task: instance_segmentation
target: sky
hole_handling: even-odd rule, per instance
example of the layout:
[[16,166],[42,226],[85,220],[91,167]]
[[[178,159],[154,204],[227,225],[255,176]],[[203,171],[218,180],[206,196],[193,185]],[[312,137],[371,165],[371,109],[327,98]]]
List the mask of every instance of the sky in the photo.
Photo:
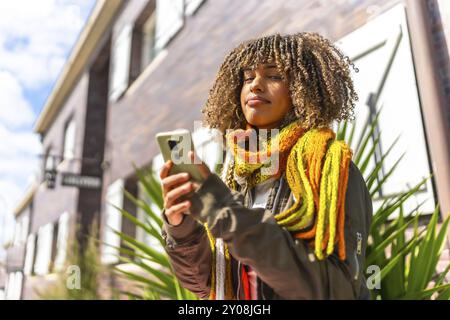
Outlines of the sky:
[[37,176],[42,149],[39,136],[33,133],[34,125],[67,59],[95,4],[95,0],[0,0],[0,250],[6,240],[12,236],[13,222],[12,212],[30,185]]

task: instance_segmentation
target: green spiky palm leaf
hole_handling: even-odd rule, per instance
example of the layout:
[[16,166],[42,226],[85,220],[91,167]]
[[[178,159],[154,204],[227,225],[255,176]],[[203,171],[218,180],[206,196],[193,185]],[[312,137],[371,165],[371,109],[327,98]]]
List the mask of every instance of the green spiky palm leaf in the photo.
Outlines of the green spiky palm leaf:
[[[377,299],[431,299],[433,295],[438,299],[450,299],[450,287],[445,282],[445,278],[450,269],[450,265],[441,273],[437,272],[436,268],[445,244],[450,216],[443,222],[438,233],[438,226],[439,210],[437,206],[426,227],[419,230],[419,218],[423,215],[420,210],[422,203],[418,204],[416,208],[404,215],[403,208],[406,202],[412,198],[431,177],[427,177],[411,188],[399,194],[384,198],[381,204],[374,214],[370,230],[369,242],[366,252],[366,268],[371,265],[376,265],[380,268],[381,288],[372,290],[372,298]],[[381,157],[372,170],[368,172],[370,160],[374,157],[375,151],[380,143],[381,134],[374,138],[381,109],[376,115],[373,121],[364,127],[357,141],[354,151],[355,156],[354,161],[359,168],[365,178],[367,186],[372,197],[376,196],[393,174],[405,154],[403,153],[386,172],[383,177],[380,177],[386,158],[396,146],[399,139],[398,136]],[[351,147],[355,139],[354,135],[356,126],[351,123],[345,122],[338,127],[337,139],[348,141]],[[412,238],[408,238],[407,233],[412,228],[414,232]]]

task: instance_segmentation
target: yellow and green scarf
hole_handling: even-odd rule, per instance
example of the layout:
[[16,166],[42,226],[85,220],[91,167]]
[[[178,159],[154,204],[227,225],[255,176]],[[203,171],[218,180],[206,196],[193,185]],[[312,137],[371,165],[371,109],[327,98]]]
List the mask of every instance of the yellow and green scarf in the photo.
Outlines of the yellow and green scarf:
[[[290,208],[273,216],[279,224],[292,233],[293,237],[306,240],[313,248],[316,256],[320,261],[333,253],[337,244],[339,260],[346,260],[345,249],[344,228],[345,214],[345,199],[347,187],[349,164],[352,157],[352,151],[345,142],[336,140],[335,133],[329,128],[304,130],[296,121],[281,129],[277,135],[264,141],[259,149],[255,151],[250,151],[242,146],[241,139],[250,134],[249,130],[235,130],[227,135],[227,143],[233,157],[232,167],[223,169],[228,171],[227,183],[230,188],[237,189],[236,179],[246,179],[248,186],[252,187],[273,177],[279,177],[284,174],[294,197],[295,202]],[[216,299],[220,298],[233,299],[231,276],[231,259],[227,246],[223,244],[222,239],[214,239],[205,224],[210,241],[213,258],[210,299]],[[272,156],[278,157],[278,164],[279,170],[270,174],[265,174],[263,169],[271,167]]]

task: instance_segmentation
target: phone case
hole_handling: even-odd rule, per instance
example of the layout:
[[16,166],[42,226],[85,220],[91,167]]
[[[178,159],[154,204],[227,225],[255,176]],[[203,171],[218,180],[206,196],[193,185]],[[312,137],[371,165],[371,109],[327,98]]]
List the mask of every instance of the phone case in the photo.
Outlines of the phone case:
[[204,180],[196,165],[192,163],[188,157],[188,151],[194,151],[194,147],[190,131],[183,129],[159,133],[155,136],[164,160],[165,161],[172,160],[174,164],[170,172],[172,174],[185,172],[189,173],[193,180],[200,182]]

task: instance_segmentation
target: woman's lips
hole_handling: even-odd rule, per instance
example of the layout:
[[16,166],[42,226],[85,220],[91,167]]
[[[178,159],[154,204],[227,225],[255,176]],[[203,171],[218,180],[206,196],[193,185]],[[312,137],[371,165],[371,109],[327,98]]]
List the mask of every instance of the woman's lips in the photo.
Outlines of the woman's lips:
[[266,104],[271,103],[269,101],[260,99],[252,99],[247,101],[247,105],[251,107],[256,106],[263,104]]

